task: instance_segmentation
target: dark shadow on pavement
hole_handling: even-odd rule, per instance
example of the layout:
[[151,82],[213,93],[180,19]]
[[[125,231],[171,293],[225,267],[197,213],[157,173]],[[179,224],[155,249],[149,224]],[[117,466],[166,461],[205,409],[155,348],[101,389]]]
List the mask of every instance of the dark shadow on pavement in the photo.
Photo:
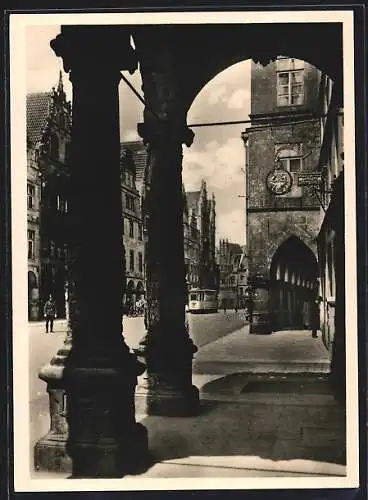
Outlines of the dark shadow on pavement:
[[[217,384],[217,389],[221,388],[218,380],[207,384],[202,392],[201,410],[198,416],[188,418],[148,416],[140,422],[147,428],[149,439],[149,449],[157,462],[196,456],[208,457],[215,456],[237,456],[253,456],[274,461],[305,460],[345,465],[346,461],[345,409],[330,395],[325,379],[320,381],[320,389],[310,395],[313,383],[306,392],[299,394],[299,401],[295,402],[295,393],[290,392],[290,380],[287,391],[277,391],[277,384],[273,382],[276,393],[265,389],[263,401],[247,400],[214,400],[210,390]],[[232,384],[233,394],[236,390],[236,382],[224,378],[222,391],[215,391],[219,394],[228,391]],[[300,381],[295,381],[296,387],[300,386]],[[238,380],[238,390],[240,377],[236,373]],[[211,396],[206,401],[206,393]]]

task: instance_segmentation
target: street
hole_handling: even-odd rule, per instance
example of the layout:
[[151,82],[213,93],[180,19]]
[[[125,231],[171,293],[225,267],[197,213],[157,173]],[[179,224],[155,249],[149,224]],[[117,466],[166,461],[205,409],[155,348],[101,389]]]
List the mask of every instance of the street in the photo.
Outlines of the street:
[[[35,322],[29,323],[29,376],[31,431],[31,449],[37,439],[47,432],[49,424],[48,410],[49,402],[45,382],[39,379],[38,375],[41,368],[48,363],[62,346],[66,335],[66,320],[55,320],[53,333],[45,333],[45,322]],[[201,347],[230,333],[244,326],[245,322],[243,311],[236,313],[232,311],[225,312],[221,311],[216,314],[195,315],[189,314],[188,318],[190,329],[190,334],[197,347]],[[123,332],[126,344],[132,349],[137,347],[145,333],[143,317],[123,317]]]
[[[328,474],[345,475],[345,412],[334,400],[320,369],[328,367],[328,356],[320,338],[314,340],[308,331],[281,331],[265,336],[250,335],[242,313],[222,312],[211,315],[189,315],[191,334],[199,349],[193,364],[194,384],[201,388],[202,406],[206,410],[183,424],[181,418],[137,415],[148,430],[151,446],[159,461],[146,474],[148,478],[169,474],[171,466],[180,477],[186,474],[186,462],[200,475],[206,473],[217,474],[220,465],[233,475],[241,474],[259,476],[285,475],[286,471],[276,465],[281,462],[291,474],[314,475],[318,470]],[[29,324],[30,344],[30,458],[32,464],[34,444],[49,431],[49,403],[45,383],[38,379],[39,369],[50,360],[63,343],[65,336],[66,322],[57,320],[52,334],[44,333],[44,323]],[[137,346],[144,333],[143,318],[124,318],[124,334],[129,348]],[[174,465],[168,459],[167,442],[177,443],[178,435],[184,448],[177,449]],[[266,373],[271,369],[270,376],[259,375],[259,368]],[[274,372],[275,367],[283,369],[277,377]],[[300,376],[307,370],[309,377]],[[235,435],[229,429],[239,429]]]
[[[40,322],[29,323],[30,345],[30,357],[29,361],[30,375],[30,401],[33,402],[41,397],[46,396],[46,384],[38,378],[38,373],[41,367],[48,363],[62,345],[66,334],[66,320],[56,320],[54,327],[54,334],[46,334],[44,324]],[[220,311],[217,313],[200,315],[188,314],[189,322],[190,334],[196,346],[201,347],[244,326],[245,322],[243,310],[237,313],[233,311],[226,312]],[[145,332],[143,321],[143,317],[130,318],[124,317],[123,323],[124,337],[127,344],[131,349],[137,347]]]

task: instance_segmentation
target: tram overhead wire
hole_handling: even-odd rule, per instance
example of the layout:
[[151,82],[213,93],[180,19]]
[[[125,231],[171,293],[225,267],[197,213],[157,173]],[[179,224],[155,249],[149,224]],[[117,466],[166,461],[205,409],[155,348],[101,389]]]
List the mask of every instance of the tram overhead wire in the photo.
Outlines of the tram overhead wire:
[[[187,124],[188,128],[197,128],[219,126],[237,125],[251,123],[255,121],[248,119],[246,120],[241,120],[218,122],[208,122]],[[129,81],[122,73],[121,75],[123,81],[124,81],[134,94],[150,113],[159,121],[161,121],[159,117],[147,104],[144,99]],[[311,120],[324,118],[328,116],[325,113],[320,115],[312,116],[308,119],[291,121],[289,120],[284,123],[277,123],[277,126],[287,126],[293,124],[309,123]],[[266,122],[262,123],[258,122],[257,124],[259,128],[266,127],[266,128],[274,126]],[[279,115],[274,118],[277,120],[281,120],[290,118],[290,115]]]

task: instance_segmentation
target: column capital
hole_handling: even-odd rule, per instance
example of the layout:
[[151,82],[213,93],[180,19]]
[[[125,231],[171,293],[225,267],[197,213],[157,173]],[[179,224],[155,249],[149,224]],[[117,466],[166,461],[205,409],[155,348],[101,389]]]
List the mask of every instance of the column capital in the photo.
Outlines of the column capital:
[[185,144],[188,148],[193,143],[194,133],[186,124],[177,123],[173,120],[157,120],[154,122],[150,122],[138,123],[137,128],[138,133],[145,144],[168,144],[169,140],[179,144]]
[[63,58],[63,65],[64,69],[67,73],[76,69],[83,68],[87,70],[97,69],[103,71],[108,67],[116,71],[127,70],[132,74],[137,68],[137,57],[133,48],[130,44],[130,32],[119,26],[61,26],[61,32],[54,39],[50,41],[50,46],[57,56]]

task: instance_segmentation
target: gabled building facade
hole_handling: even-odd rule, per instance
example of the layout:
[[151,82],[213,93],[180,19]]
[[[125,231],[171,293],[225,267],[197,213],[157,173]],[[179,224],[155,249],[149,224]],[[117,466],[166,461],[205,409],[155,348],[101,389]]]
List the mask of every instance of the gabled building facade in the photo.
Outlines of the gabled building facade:
[[28,320],[39,320],[40,304],[40,285],[41,271],[40,248],[40,210],[41,184],[38,166],[35,156],[31,141],[27,141],[27,232],[28,276]]
[[[184,192],[184,233],[186,223],[190,227],[193,235],[199,236],[199,243],[192,244],[186,237],[186,258],[189,266],[187,269],[187,277],[189,274],[189,286],[194,287],[213,289],[218,289],[218,270],[216,262],[216,205],[214,193],[210,199],[208,196],[206,182],[202,181],[200,190],[196,191]],[[194,250],[191,254],[189,250]],[[198,259],[196,264],[195,259]]]
[[50,293],[54,296],[58,317],[65,317],[65,298],[67,282],[67,230],[69,162],[71,135],[71,104],[66,98],[60,71],[58,86],[47,93],[31,93],[27,95],[26,109],[27,119],[27,182],[28,256],[28,308],[30,321],[42,317],[43,305]]
[[[200,190],[187,192],[182,184],[183,214],[184,255],[186,278],[188,288],[200,287],[218,289],[218,272],[216,262],[216,249],[215,245],[216,235],[216,204],[214,194],[208,197],[206,182],[202,181]],[[147,163],[149,151],[142,141],[123,142],[121,147],[130,151],[131,157],[135,167],[136,188],[140,197],[141,217],[143,235],[145,234],[146,222],[148,215],[145,205],[146,194],[150,188],[150,173],[147,168]]]
[[125,310],[128,310],[135,305],[138,300],[145,296],[144,242],[141,200],[139,189],[139,176],[137,182],[137,171],[140,166],[136,155],[137,148],[133,148],[131,144],[121,144],[121,154],[120,158],[121,174],[122,204],[123,210],[122,217],[126,283],[125,284],[124,302]]
[[247,284],[248,268],[245,248],[236,243],[229,242],[228,239],[220,239],[217,251],[217,261],[219,269],[219,303],[220,307],[234,308],[237,307],[244,307],[245,295]]
[[[200,285],[199,267],[200,259],[200,230],[198,227],[198,218],[195,209],[190,209],[188,206],[188,197],[185,191],[184,185],[182,186],[183,194],[183,219],[184,241],[184,252],[185,266],[187,285],[189,289],[194,288],[198,288]],[[188,193],[190,201],[191,193]]]

